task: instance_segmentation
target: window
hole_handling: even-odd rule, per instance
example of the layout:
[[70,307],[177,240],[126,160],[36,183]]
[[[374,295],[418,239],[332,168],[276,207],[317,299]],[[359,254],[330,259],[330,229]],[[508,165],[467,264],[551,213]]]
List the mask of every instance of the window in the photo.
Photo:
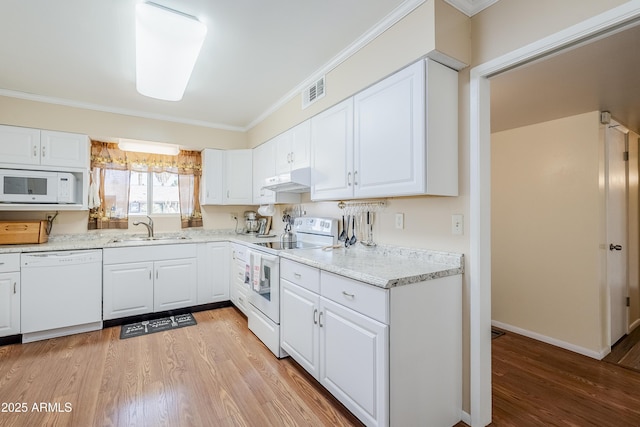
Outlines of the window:
[[129,214],[138,215],[165,214],[180,214],[179,182],[177,173],[165,172],[143,172],[131,171],[129,190]]

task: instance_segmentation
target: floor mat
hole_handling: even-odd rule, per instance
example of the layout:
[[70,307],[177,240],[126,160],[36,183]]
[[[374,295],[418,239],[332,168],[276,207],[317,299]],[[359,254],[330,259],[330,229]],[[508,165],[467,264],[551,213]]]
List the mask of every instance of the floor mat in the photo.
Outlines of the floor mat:
[[198,324],[191,313],[182,314],[156,319],[144,321],[121,326],[120,339],[128,338],[174,329]]

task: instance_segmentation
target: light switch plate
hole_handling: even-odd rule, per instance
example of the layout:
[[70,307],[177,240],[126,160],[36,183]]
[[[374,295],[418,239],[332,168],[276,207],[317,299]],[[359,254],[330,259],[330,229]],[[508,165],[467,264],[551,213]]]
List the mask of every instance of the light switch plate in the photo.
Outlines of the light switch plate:
[[404,227],[404,214],[402,213],[396,213],[395,218],[395,228],[398,229],[403,229]]

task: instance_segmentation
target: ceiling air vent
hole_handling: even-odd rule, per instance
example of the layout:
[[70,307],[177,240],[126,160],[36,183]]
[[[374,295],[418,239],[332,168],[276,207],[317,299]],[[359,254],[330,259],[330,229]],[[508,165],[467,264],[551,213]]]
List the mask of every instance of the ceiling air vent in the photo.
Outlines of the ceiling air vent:
[[320,79],[310,86],[305,89],[302,94],[302,108],[304,109],[306,108],[325,95],[325,76],[322,76]]

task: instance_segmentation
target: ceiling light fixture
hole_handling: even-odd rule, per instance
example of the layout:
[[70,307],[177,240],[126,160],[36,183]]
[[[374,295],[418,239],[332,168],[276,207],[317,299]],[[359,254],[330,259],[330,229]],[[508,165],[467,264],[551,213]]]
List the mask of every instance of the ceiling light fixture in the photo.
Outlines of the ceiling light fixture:
[[180,146],[173,144],[159,143],[146,141],[127,139],[119,139],[118,146],[120,149],[125,151],[140,152],[156,154],[171,155],[178,155],[180,150]]
[[178,101],[182,98],[207,32],[206,26],[193,17],[153,3],[138,3],[136,7],[136,88],[139,93],[149,97],[170,101]]

